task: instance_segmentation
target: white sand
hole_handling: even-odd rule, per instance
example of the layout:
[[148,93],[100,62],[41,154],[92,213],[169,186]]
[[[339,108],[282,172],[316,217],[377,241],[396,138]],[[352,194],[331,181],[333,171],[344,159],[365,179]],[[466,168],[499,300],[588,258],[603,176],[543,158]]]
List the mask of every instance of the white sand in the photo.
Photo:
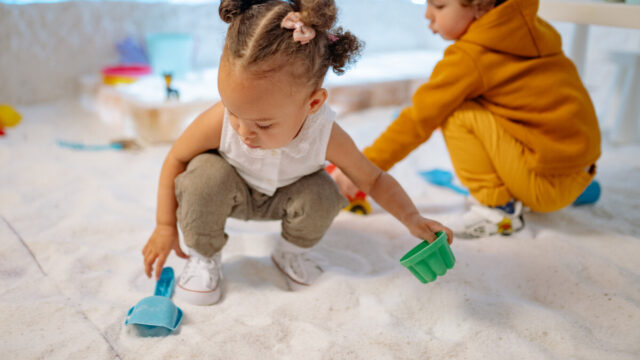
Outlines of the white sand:
[[[291,293],[268,258],[279,224],[229,221],[230,242],[223,252],[224,298],[217,306],[199,307],[178,303],[186,315],[179,331],[166,337],[142,337],[122,324],[127,310],[141,299],[152,294],[155,283],[143,275],[141,249],[153,228],[157,177],[167,146],[148,148],[140,152],[76,152],[56,146],[57,139],[103,143],[115,136],[92,116],[69,103],[23,108],[24,121],[0,140],[0,331],[0,359],[60,358],[127,359],[153,358],[264,359],[393,359],[459,358],[464,359],[639,359],[640,348],[640,146],[606,147],[598,168],[604,196],[596,206],[566,209],[553,214],[526,214],[527,229],[511,237],[496,236],[475,241],[457,240],[452,246],[458,264],[439,280],[423,286],[397,260],[417,242],[395,219],[378,209],[372,216],[363,217],[341,213],[316,251],[326,258],[326,273],[316,285],[301,293]],[[436,167],[451,167],[439,134],[393,170],[427,216],[443,219],[463,209],[462,196],[424,183],[415,172]],[[362,146],[368,143],[389,121],[395,109],[379,109],[349,116],[342,122]],[[179,275],[184,262],[173,255],[169,261]]]

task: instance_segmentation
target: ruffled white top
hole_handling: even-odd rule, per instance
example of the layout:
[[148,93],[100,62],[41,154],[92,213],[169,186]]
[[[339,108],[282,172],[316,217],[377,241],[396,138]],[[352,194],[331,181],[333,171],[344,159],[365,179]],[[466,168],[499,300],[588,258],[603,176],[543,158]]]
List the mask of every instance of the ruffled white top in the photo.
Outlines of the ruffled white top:
[[336,114],[326,103],[314,114],[308,116],[297,136],[289,144],[277,149],[264,149],[248,147],[230,125],[227,111],[225,111],[219,149],[219,153],[234,167],[242,178],[253,188],[269,196],[273,195],[278,188],[288,185],[307,175],[323,168],[325,164],[327,146]]

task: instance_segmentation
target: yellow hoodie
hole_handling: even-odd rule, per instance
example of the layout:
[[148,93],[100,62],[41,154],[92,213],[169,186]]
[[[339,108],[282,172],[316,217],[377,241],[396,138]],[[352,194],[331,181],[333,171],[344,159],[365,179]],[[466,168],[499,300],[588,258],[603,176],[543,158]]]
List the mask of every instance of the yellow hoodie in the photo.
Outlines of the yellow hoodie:
[[543,174],[564,174],[578,171],[594,163],[600,157],[600,132],[593,105],[574,65],[562,52],[560,35],[549,24],[537,16],[538,0],[508,0],[474,21],[463,36],[445,50],[444,57],[435,67],[429,81],[421,86],[412,97],[412,105],[404,109],[397,118],[364,153],[374,163],[384,170],[389,169],[427,139],[464,101],[474,100],[493,113],[499,124],[529,150],[523,155],[530,169]]

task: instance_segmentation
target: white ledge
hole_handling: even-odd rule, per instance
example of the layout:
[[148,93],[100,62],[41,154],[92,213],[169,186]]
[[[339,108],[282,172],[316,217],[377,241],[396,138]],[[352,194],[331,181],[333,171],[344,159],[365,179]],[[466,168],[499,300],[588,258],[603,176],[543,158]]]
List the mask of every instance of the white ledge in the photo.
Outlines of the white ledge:
[[541,0],[538,13],[543,19],[553,21],[570,22],[580,24],[610,26],[632,28],[640,28],[640,5],[621,3],[606,2],[602,0]]

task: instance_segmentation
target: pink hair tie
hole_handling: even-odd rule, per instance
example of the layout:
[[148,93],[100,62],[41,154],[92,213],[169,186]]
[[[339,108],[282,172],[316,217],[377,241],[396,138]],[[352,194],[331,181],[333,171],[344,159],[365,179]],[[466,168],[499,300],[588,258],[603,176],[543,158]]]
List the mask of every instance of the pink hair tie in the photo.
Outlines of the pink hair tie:
[[334,34],[328,34],[327,39],[328,37],[329,44],[332,44],[336,42],[337,40],[338,42],[338,36],[337,36]]
[[281,23],[282,28],[290,29],[294,30],[293,33],[293,40],[299,42],[303,45],[306,44],[314,38],[316,34],[315,30],[311,27],[306,25],[300,20],[301,16],[300,12],[289,12],[284,18]]

